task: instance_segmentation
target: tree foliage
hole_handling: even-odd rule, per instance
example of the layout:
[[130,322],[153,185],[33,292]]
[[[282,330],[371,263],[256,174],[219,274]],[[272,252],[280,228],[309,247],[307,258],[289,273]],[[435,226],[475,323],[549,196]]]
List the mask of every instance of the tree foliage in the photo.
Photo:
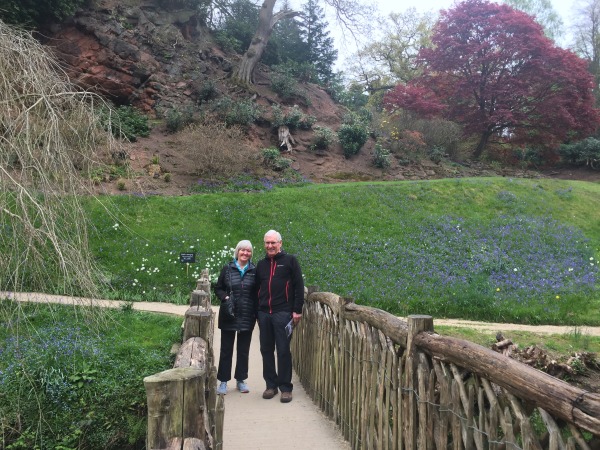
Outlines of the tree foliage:
[[420,13],[414,8],[410,8],[401,14],[393,13],[381,21],[379,28],[384,31],[381,37],[360,49],[350,67],[350,71],[353,75],[354,79],[361,83],[369,92],[400,82],[406,83],[420,74],[417,59],[420,49],[431,45],[430,38],[434,22],[434,16],[430,13]]
[[34,28],[50,21],[61,21],[73,15],[77,9],[83,5],[86,0],[3,0],[0,10],[0,19],[9,24],[20,25]]
[[324,82],[328,81],[333,75],[332,68],[337,58],[337,51],[334,47],[334,42],[327,28],[328,24],[325,20],[324,11],[318,4],[317,0],[308,0],[303,7],[303,13],[300,17],[300,28],[302,33],[303,41],[306,43],[305,48],[306,54],[301,57],[313,65],[319,81]]
[[[264,53],[271,38],[275,25],[280,21],[284,19],[298,16],[300,12],[295,10],[283,9],[275,12],[275,6],[278,0],[264,0],[260,9],[258,25],[250,44],[234,74],[235,78],[244,83],[253,83],[253,78],[254,70]],[[325,0],[325,4],[334,10],[337,22],[350,29],[359,27],[368,21],[371,8],[351,0]]]
[[546,145],[556,145],[569,138],[585,137],[594,132],[599,123],[599,112],[593,107],[594,101],[592,93],[593,81],[583,60],[571,52],[557,47],[544,35],[541,27],[529,15],[505,5],[501,5],[482,0],[467,0],[449,10],[443,11],[432,36],[433,47],[424,49],[419,53],[425,73],[407,85],[399,85],[384,99],[388,109],[407,108],[426,114],[440,113],[444,117],[462,124],[466,133],[478,136],[479,141],[474,151],[474,157],[480,156],[491,138],[508,139],[513,143],[530,143]]
[[550,0],[504,0],[504,3],[516,9],[518,9],[532,16],[543,28],[546,35],[553,40],[556,40],[563,35],[563,21],[554,9]]
[[585,0],[576,12],[576,17],[573,29],[574,33],[574,50],[583,58],[588,61],[588,67],[595,79],[594,88],[597,105],[600,101],[600,4],[600,0]]

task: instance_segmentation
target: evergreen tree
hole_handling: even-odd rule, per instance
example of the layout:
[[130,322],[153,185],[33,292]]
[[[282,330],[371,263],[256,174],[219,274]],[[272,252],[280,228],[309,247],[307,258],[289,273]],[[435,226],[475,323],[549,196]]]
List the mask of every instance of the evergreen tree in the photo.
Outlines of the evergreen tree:
[[337,58],[337,50],[334,49],[334,42],[327,29],[328,24],[325,20],[324,11],[318,4],[318,0],[309,0],[303,6],[303,13],[300,19],[300,26],[303,40],[306,44],[305,53],[300,55],[302,62],[307,62],[313,65],[319,81],[323,83],[327,82],[332,77],[333,73],[332,68]]
[[[268,45],[264,55],[262,61],[269,65],[276,64],[284,64],[290,62],[297,62],[301,61],[301,55],[306,55],[306,44],[303,40],[300,24],[295,17],[286,17],[277,22],[274,28],[272,37]],[[286,11],[291,9],[287,0],[283,5],[282,10]],[[276,60],[273,60],[272,53],[276,53]],[[268,52],[271,45],[274,51]]]
[[225,7],[218,16],[213,25],[216,32],[217,40],[222,47],[240,53],[249,46],[258,21],[259,9],[251,0],[234,0]]

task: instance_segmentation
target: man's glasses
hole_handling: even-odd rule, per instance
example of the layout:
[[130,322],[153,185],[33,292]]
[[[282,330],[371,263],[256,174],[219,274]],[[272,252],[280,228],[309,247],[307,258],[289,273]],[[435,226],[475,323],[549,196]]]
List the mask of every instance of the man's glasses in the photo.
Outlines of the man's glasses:
[[279,243],[276,241],[265,241],[265,243],[264,241],[265,245],[275,245]]

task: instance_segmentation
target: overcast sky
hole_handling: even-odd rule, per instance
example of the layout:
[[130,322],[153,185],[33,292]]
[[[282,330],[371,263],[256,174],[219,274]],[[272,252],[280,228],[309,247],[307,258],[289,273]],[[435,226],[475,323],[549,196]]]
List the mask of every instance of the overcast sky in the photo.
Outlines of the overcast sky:
[[[421,12],[436,12],[442,9],[449,9],[455,2],[455,0],[370,0],[377,5],[382,15],[386,16],[391,12],[396,12],[401,13],[412,7]],[[565,31],[567,31],[572,19],[573,12],[587,0],[551,0],[554,9],[559,15],[563,21]],[[339,57],[337,63],[338,69],[343,66],[343,60],[356,52],[354,51],[352,42],[345,42],[332,26],[331,33],[339,52]],[[302,2],[302,0],[294,0]]]

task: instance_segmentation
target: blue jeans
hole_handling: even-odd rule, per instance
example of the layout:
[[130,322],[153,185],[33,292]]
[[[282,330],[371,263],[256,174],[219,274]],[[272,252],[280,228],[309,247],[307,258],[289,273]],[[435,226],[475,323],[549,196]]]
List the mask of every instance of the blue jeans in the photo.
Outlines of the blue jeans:
[[[293,390],[292,377],[292,357],[290,349],[290,345],[291,337],[288,337],[285,328],[286,324],[292,319],[292,313],[284,311],[271,314],[265,312],[259,311],[258,316],[260,347],[263,363],[263,377],[266,383],[268,389],[278,388],[281,392],[290,392]],[[275,349],[277,354],[277,366],[275,359]]]

